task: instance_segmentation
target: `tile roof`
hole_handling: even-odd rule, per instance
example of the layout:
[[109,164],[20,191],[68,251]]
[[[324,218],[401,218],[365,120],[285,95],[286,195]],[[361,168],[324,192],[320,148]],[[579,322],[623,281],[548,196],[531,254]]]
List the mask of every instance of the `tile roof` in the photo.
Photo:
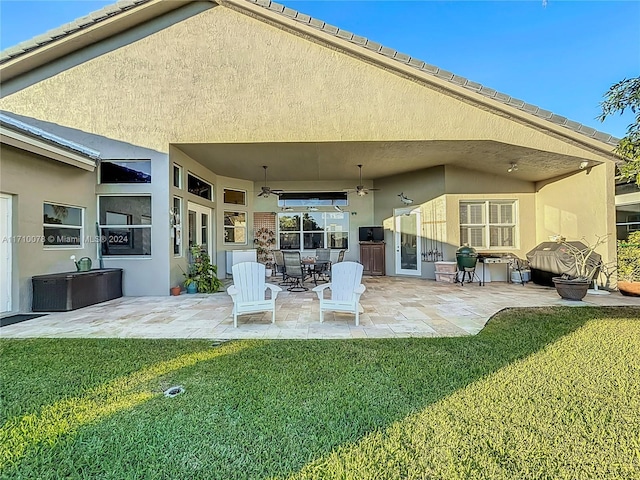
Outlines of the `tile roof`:
[[[369,50],[425,73],[447,81],[481,95],[546,120],[550,122],[615,147],[620,142],[618,138],[548,111],[462,77],[395,50],[322,21],[270,0],[244,0],[328,34],[347,41],[355,45]],[[0,52],[0,65],[6,62],[70,34],[148,2],[152,0],[121,0],[79,19]]]
[[100,152],[80,144],[70,141],[39,128],[16,119],[3,113],[0,113],[0,125],[4,126],[12,130],[18,131],[27,135],[47,142],[82,155],[93,160],[100,160]]

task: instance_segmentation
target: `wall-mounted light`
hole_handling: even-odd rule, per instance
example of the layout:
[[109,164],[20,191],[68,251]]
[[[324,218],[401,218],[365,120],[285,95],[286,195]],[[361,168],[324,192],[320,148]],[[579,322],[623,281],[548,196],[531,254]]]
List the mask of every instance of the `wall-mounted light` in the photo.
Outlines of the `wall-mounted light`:
[[510,173],[511,173],[518,170],[518,166],[517,163],[511,161],[509,169],[507,170],[509,174]]
[[334,205],[334,209],[339,212],[343,212],[343,209],[338,205]]
[[312,212],[318,211],[318,208],[317,207],[309,206],[311,207],[307,207],[308,212],[309,211],[313,211]]
[[584,169],[588,167],[589,166],[589,162],[587,161],[582,161],[579,166],[580,169]]

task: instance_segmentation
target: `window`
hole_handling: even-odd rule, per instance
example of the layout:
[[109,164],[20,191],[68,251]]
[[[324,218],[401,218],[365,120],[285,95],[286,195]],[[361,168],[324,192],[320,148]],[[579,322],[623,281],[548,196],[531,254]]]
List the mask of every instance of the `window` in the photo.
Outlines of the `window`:
[[142,183],[151,183],[151,160],[103,160],[100,164],[100,183],[105,184],[119,184]]
[[182,167],[176,164],[173,164],[173,186],[178,188],[182,188]]
[[99,196],[99,222],[101,233],[104,238],[102,245],[102,256],[151,256],[151,196]]
[[469,202],[460,202],[460,244],[480,248],[507,247],[516,248],[516,201],[471,201]]
[[245,191],[229,189],[224,189],[224,203],[227,204],[246,205],[246,193]]
[[224,244],[247,244],[246,231],[246,212],[238,212],[224,211]]
[[188,176],[188,192],[208,200],[212,200],[212,192],[213,188],[212,185],[200,179],[189,173]]
[[177,197],[173,197],[173,207],[171,212],[171,216],[172,228],[171,234],[173,241],[173,250],[174,256],[181,256],[182,226],[181,218],[182,204],[181,198]]
[[292,193],[287,192],[278,196],[278,207],[293,207],[324,206],[344,206],[348,205],[347,196],[347,192],[312,192]]
[[321,248],[348,249],[349,215],[342,212],[317,212],[305,213],[281,213],[278,218],[279,236],[279,248],[283,250],[300,250],[302,245],[302,250]]
[[83,247],[83,209],[81,208],[49,203],[44,203],[43,208],[43,225],[44,245],[48,247]]

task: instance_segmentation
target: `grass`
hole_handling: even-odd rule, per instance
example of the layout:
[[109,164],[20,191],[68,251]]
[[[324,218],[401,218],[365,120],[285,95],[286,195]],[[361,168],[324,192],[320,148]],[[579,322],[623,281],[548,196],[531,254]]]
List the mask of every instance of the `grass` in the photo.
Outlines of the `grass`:
[[[317,478],[369,479],[378,478],[507,479],[546,478],[560,479],[640,478],[640,310],[585,308],[510,310],[497,315],[476,337],[334,341],[237,341],[215,346],[208,341],[52,339],[0,340],[2,363],[0,370],[0,478],[198,479]],[[174,398],[163,397],[162,390],[181,384],[187,391]]]

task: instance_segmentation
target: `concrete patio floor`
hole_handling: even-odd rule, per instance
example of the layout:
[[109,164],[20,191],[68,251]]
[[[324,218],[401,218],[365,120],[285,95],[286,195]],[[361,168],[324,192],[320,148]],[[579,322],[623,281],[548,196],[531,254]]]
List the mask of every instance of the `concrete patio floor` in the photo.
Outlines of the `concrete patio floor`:
[[231,298],[224,292],[210,295],[202,294],[159,297],[125,297],[69,312],[52,313],[42,317],[3,327],[0,334],[4,338],[50,337],[55,338],[146,338],[263,339],[323,339],[463,336],[477,334],[494,314],[507,307],[574,306],[640,306],[640,298],[626,297],[616,292],[609,294],[589,294],[580,302],[562,300],[554,289],[529,283],[525,285],[495,282],[484,285],[440,283],[430,280],[400,277],[365,277],[366,292],[360,300],[364,311],[360,318],[360,326],[356,327],[353,315],[326,312],[324,324],[319,323],[319,303],[314,292],[290,293],[285,290],[277,296],[276,324],[270,324],[270,313],[239,316],[238,328],[233,327]]

